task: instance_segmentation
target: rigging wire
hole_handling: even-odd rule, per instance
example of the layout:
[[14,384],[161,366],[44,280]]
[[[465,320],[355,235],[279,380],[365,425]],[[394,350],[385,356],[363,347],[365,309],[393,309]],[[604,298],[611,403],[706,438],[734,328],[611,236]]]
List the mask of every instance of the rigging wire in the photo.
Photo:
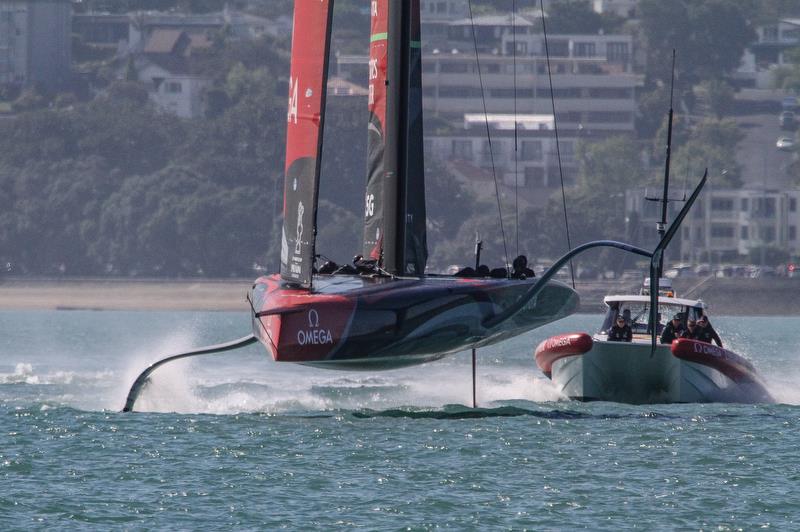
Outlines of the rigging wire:
[[[556,114],[555,101],[553,87],[552,73],[547,35],[544,6],[543,4],[544,0],[540,0],[543,32],[545,48],[552,108],[553,112],[554,128],[555,139],[561,186],[562,200],[568,252],[572,250],[567,208],[561,152],[560,154],[560,145]],[[570,258],[570,271],[573,289],[575,289],[575,279],[573,261]]]
[[518,190],[518,126],[517,103],[517,65],[516,56],[517,52],[516,29],[516,0],[512,0],[512,30],[513,50],[512,54],[513,62],[513,98],[514,120],[514,188],[515,212],[515,226],[516,248],[515,256],[519,256],[519,213]]
[[468,0],[468,5],[472,34],[474,43],[475,57],[481,93],[489,151],[498,209],[500,226],[503,242],[505,266],[508,275],[510,275],[508,268],[508,253],[503,221],[501,204],[499,188],[494,160],[486,103],[484,86],[481,72],[477,40],[473,16],[472,1]]

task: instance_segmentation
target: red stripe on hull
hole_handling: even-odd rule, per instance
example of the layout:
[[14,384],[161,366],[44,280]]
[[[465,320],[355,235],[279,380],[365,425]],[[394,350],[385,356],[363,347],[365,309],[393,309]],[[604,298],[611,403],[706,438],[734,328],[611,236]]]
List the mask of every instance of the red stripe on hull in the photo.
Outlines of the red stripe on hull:
[[535,359],[538,366],[546,375],[550,376],[552,369],[552,364],[559,359],[571,356],[581,355],[591,350],[593,343],[591,336],[585,333],[568,333],[551,337],[545,340],[538,345],[535,351]]
[[681,338],[672,342],[671,349],[672,354],[680,359],[710,367],[720,372],[735,382],[760,382],[755,369],[749,361],[737,354],[712,344],[689,339]]

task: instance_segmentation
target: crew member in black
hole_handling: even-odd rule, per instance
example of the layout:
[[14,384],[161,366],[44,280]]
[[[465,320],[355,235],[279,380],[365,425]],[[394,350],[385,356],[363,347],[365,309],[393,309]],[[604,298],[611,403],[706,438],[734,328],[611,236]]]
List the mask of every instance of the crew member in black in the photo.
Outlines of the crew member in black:
[[621,316],[617,316],[615,325],[608,331],[608,341],[631,342],[632,340],[632,329],[626,322],[624,318]]
[[513,272],[512,270],[512,277],[518,279],[522,279],[531,278],[535,277],[535,273],[532,269],[528,268],[528,261],[527,257],[523,255],[517,256],[512,263]]
[[684,330],[680,337],[694,340],[698,340],[699,329],[696,324],[696,321],[690,318],[687,322],[687,326],[685,332]]
[[665,327],[661,335],[660,342],[664,344],[670,344],[684,333],[685,329],[682,322],[683,315],[679,313],[674,315],[671,321]]
[[708,320],[707,316],[702,315],[697,322],[697,339],[710,344],[712,341],[716,342],[719,347],[723,347],[721,339]]

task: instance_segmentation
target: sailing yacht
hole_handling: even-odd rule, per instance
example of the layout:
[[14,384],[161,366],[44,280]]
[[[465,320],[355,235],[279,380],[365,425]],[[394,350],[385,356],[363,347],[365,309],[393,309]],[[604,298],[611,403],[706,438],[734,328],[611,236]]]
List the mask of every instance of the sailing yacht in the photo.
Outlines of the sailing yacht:
[[315,274],[316,218],[325,111],[325,99],[333,1],[295,3],[287,127],[285,181],[280,274],[257,278],[251,293],[254,335],[277,360],[337,369],[386,369],[429,362],[455,352],[496,343],[571,314],[578,307],[578,294],[565,284],[550,280],[532,292],[536,278],[466,278],[425,274],[427,253],[423,149],[420,22],[419,0],[406,1],[375,0],[370,3],[371,19],[368,98],[369,114],[365,212],[362,257],[368,266],[358,273]]

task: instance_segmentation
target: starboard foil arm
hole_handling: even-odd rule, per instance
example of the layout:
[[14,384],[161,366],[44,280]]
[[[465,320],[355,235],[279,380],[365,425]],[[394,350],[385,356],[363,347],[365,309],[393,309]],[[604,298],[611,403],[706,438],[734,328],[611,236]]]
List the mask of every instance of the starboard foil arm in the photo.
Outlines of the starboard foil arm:
[[521,310],[526,305],[545,287],[547,283],[566,263],[579,254],[589,249],[597,247],[613,247],[621,250],[650,258],[653,254],[646,250],[626,243],[609,240],[600,240],[586,243],[575,248],[561,257],[529,288],[527,292],[520,296],[518,300],[503,311],[499,313],[489,317],[483,321],[483,326],[487,328],[493,328],[508,319]]
[[256,337],[253,334],[228,342],[199,348],[182,353],[170,355],[148,366],[136,379],[130,389],[122,412],[131,412],[140,393],[144,386],[148,381],[150,375],[159,367],[169,362],[188,357],[195,356],[220,353],[244,347],[257,341]]

